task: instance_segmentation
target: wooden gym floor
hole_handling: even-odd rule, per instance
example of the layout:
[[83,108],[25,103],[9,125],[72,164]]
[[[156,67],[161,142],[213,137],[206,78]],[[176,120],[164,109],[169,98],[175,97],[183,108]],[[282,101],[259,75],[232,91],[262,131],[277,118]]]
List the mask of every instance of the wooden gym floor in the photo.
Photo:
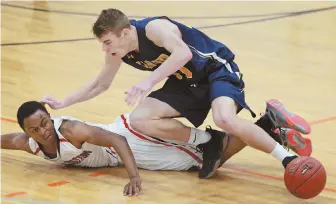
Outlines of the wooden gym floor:
[[[234,157],[209,180],[199,180],[196,173],[178,172],[159,172],[141,171],[144,189],[141,196],[132,198],[122,196],[122,189],[127,180],[127,172],[122,168],[80,169],[74,168],[66,169],[32,155],[21,152],[2,150],[1,155],[1,202],[6,203],[41,203],[45,204],[86,203],[179,203],[292,203],[308,203],[327,204],[336,203],[336,184],[335,145],[336,105],[335,86],[336,20],[335,3],[330,2],[152,2],[13,2],[5,1],[1,7],[2,28],[1,97],[1,134],[21,130],[15,122],[16,110],[20,104],[28,100],[39,100],[44,94],[48,93],[60,99],[86,82],[100,70],[103,60],[101,45],[92,37],[91,26],[99,12],[104,8],[113,7],[121,9],[130,16],[135,17],[158,15],[166,15],[199,28],[205,33],[229,46],[236,54],[236,60],[245,76],[247,101],[257,113],[264,111],[266,99],[277,98],[289,108],[305,117],[312,125],[313,156],[323,162],[328,174],[326,189],[316,198],[306,201],[295,198],[288,193],[283,182],[283,170],[278,161],[266,154],[247,148]],[[135,82],[139,81],[149,73],[139,71],[123,65],[110,90],[93,100],[58,111],[50,111],[55,115],[69,115],[93,122],[104,123],[111,123],[117,115],[133,109],[124,103],[123,92]],[[208,124],[213,125],[210,114],[203,127]],[[246,118],[253,120],[245,110],[241,115]]]

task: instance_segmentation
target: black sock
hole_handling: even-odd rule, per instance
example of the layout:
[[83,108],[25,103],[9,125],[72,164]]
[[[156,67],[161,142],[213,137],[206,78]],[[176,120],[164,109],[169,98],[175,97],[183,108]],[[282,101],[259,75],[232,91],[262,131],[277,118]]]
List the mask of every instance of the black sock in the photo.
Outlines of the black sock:
[[285,168],[286,168],[288,164],[296,158],[297,158],[299,157],[295,155],[293,156],[289,156],[284,158],[282,162],[282,163],[284,167]]
[[265,115],[263,116],[254,123],[261,128],[266,132],[276,141],[281,145],[282,145],[282,142],[279,135],[278,135],[273,132],[274,126],[272,122],[267,115]]

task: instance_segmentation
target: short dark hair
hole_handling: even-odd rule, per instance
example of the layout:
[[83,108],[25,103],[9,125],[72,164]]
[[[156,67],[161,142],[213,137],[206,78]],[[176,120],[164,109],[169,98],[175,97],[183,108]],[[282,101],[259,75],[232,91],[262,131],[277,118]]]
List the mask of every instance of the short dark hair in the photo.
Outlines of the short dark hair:
[[120,33],[122,29],[126,28],[130,28],[131,25],[129,20],[127,16],[121,11],[116,9],[110,8],[108,9],[102,10],[102,11],[98,18],[94,24],[92,29],[95,36],[99,38],[105,33],[109,31],[113,32],[114,33],[118,36],[120,36]]
[[24,103],[23,103],[19,108],[17,112],[17,120],[21,128],[24,130],[24,119],[32,115],[37,111],[40,110],[45,112],[48,113],[47,109],[45,107],[42,103],[35,101],[29,101]]

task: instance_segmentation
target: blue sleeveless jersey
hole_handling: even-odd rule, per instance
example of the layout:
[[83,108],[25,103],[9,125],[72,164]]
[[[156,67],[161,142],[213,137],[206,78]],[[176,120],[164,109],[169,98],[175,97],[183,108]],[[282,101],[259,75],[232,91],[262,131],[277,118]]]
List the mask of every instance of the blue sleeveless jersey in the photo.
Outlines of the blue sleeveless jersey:
[[229,62],[233,60],[235,56],[224,44],[212,39],[197,29],[187,26],[164,16],[158,17],[147,18],[140,20],[130,20],[131,24],[136,27],[139,43],[139,48],[140,52],[136,52],[132,51],[122,58],[124,62],[138,69],[148,71],[153,71],[159,67],[169,56],[171,53],[164,48],[156,45],[150,40],[146,36],[145,28],[148,23],[153,20],[163,18],[161,19],[166,19],[175,24],[179,29],[182,35],[182,39],[189,47],[193,55],[192,59],[183,67],[171,76],[181,80],[186,80],[193,83],[209,75],[209,69],[212,67],[218,67],[224,64],[230,73],[239,72],[239,70],[235,70],[235,68],[231,68]]

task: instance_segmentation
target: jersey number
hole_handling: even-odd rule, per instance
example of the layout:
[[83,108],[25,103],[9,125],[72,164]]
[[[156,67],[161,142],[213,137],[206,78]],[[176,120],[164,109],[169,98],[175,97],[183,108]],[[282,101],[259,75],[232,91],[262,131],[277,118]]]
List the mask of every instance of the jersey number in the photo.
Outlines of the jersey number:
[[177,70],[179,71],[174,73],[174,75],[180,80],[184,79],[183,78],[183,77],[180,73],[177,72],[180,72],[184,75],[185,75],[185,77],[189,79],[192,78],[192,72],[187,68],[183,67],[179,70]]

